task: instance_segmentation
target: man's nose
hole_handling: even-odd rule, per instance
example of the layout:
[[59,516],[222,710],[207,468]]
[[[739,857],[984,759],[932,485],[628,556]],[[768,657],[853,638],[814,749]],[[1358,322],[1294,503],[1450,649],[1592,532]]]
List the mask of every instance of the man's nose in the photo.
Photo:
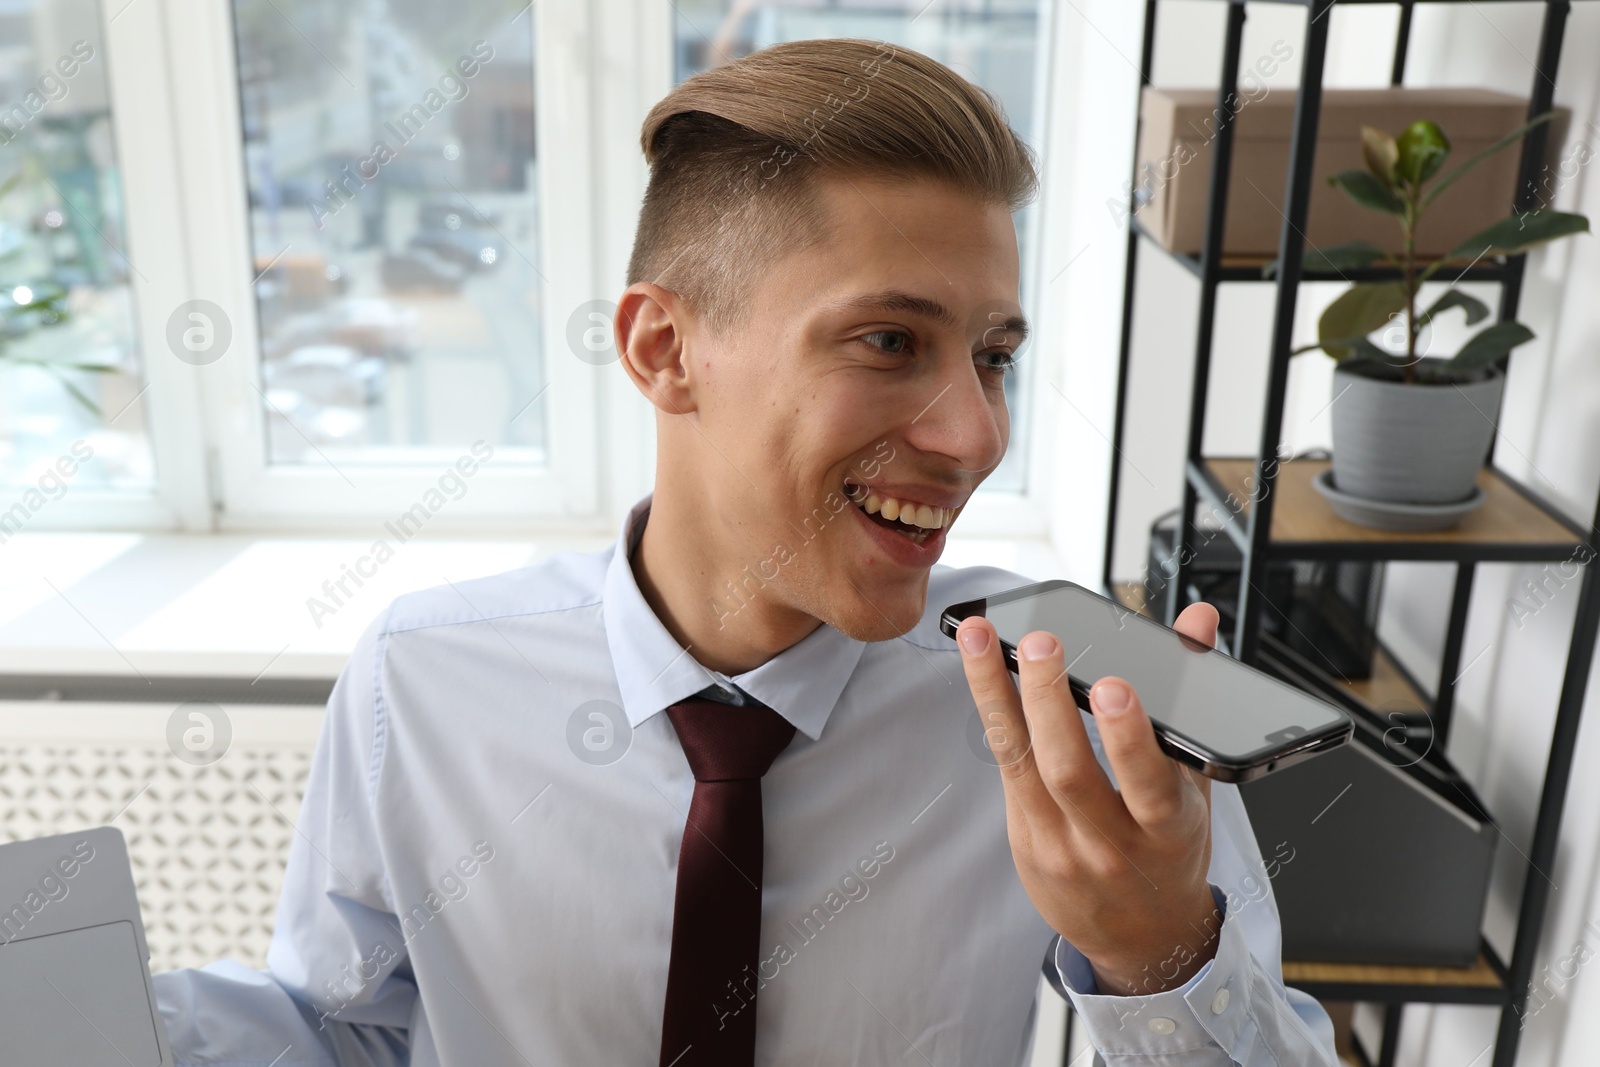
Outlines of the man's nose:
[[914,400],[917,406],[904,430],[904,438],[910,446],[923,452],[940,454],[954,460],[962,471],[987,473],[997,466],[1004,454],[1007,442],[1008,415],[1003,397],[997,399],[992,388],[986,387],[972,361],[968,359],[951,361],[949,369],[938,375]]

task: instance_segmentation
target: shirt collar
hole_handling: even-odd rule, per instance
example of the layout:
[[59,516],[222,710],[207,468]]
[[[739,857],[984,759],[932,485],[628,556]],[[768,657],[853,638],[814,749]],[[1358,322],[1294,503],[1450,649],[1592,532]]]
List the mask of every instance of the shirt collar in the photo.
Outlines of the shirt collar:
[[710,686],[733,684],[778,713],[808,737],[816,741],[864,651],[864,644],[823,623],[799,642],[754,669],[731,678],[705,668],[677,643],[654,613],[639,588],[629,561],[630,550],[644,527],[653,497],[651,493],[633,506],[625,517],[606,572],[603,594],[603,615],[607,642],[627,717],[633,729],[658,712]]

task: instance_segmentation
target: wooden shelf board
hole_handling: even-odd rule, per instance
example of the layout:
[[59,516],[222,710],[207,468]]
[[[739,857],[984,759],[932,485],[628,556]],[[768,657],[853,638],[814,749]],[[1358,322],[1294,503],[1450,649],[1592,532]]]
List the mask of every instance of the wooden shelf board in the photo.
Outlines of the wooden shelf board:
[[1431,711],[1431,702],[1410,683],[1387,651],[1380,646],[1374,650],[1372,669],[1370,678],[1342,680],[1342,685],[1376,712],[1403,711]]
[[[1219,260],[1219,279],[1225,281],[1275,284],[1276,279],[1262,275],[1263,268],[1278,258],[1276,254],[1225,254]],[[1443,260],[1442,267],[1456,281],[1502,281],[1506,275],[1506,263],[1501,259],[1469,260],[1459,258]],[[1354,281],[1398,279],[1401,275],[1399,268],[1379,264],[1366,268],[1329,271],[1302,270],[1301,281]],[[1200,275],[1200,251],[1173,251],[1135,214],[1130,220],[1133,230],[1159,251],[1193,274]],[[1441,261],[1435,258],[1418,258],[1418,268],[1430,266]]]
[[1489,989],[1501,988],[1499,975],[1481,952],[1473,966],[1464,968],[1288,961],[1283,962],[1284,981],[1290,985],[1319,983],[1336,984],[1458,987]]
[[1114,585],[1113,592],[1115,599],[1128,609],[1153,618],[1153,615],[1145,610],[1145,592],[1143,584],[1139,582],[1119,582]]
[[[1257,274],[1269,263],[1276,261],[1278,255],[1248,254],[1225,254],[1220,259],[1221,266],[1227,270],[1246,270]],[[1444,260],[1441,269],[1449,271],[1447,278],[1476,267],[1478,261],[1458,258]],[[1329,272],[1305,272],[1306,280],[1331,280],[1338,281],[1356,272],[1347,271],[1345,275]],[[1378,267],[1359,272],[1363,274],[1392,274],[1398,277],[1401,273],[1399,269]],[[1418,270],[1442,261],[1438,258],[1417,257],[1416,263]],[[1490,259],[1486,266],[1492,269],[1499,269],[1498,261]],[[1270,278],[1263,278],[1262,281],[1275,281]]]
[[[1327,500],[1313,487],[1313,479],[1332,464],[1328,459],[1296,459],[1281,463],[1274,483],[1271,541],[1290,550],[1297,544],[1417,544],[1441,546],[1500,545],[1575,548],[1582,543],[1576,535],[1521,492],[1500,472],[1487,467],[1479,471],[1478,482],[1488,496],[1484,504],[1466,515],[1454,529],[1431,532],[1391,532],[1350,523],[1336,515]],[[1255,460],[1246,456],[1205,459],[1205,471],[1220,486],[1225,500],[1230,492],[1241,505],[1240,522],[1254,503],[1249,488],[1254,478]]]
[[[1407,679],[1387,651],[1380,646],[1375,650],[1371,676],[1366,679],[1343,680],[1343,684],[1358,698],[1376,711],[1425,711],[1431,708],[1430,702]],[[1114,596],[1123,606],[1152,618],[1157,617],[1145,609],[1143,584],[1138,582],[1119,582],[1114,585]]]

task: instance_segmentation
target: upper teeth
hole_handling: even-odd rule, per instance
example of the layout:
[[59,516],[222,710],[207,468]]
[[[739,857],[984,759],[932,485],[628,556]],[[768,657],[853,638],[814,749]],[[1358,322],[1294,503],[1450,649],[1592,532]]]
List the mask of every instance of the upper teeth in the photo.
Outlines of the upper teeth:
[[939,507],[903,501],[859,486],[847,486],[847,492],[852,500],[870,514],[880,514],[885,518],[929,530],[942,528],[950,524],[957,509]]

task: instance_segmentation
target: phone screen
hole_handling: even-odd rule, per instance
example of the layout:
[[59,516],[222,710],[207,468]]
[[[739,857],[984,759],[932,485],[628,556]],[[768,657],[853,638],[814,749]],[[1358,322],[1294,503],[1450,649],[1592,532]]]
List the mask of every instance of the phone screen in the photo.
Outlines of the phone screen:
[[985,614],[993,623],[1002,641],[1014,647],[1027,632],[1044,629],[1062,641],[1069,675],[1087,688],[1103,676],[1115,675],[1131,682],[1150,718],[1230,762],[1242,764],[1295,738],[1347,723],[1341,710],[1079,586],[1064,582],[1058,587],[1008,600],[1005,593],[987,598]]

